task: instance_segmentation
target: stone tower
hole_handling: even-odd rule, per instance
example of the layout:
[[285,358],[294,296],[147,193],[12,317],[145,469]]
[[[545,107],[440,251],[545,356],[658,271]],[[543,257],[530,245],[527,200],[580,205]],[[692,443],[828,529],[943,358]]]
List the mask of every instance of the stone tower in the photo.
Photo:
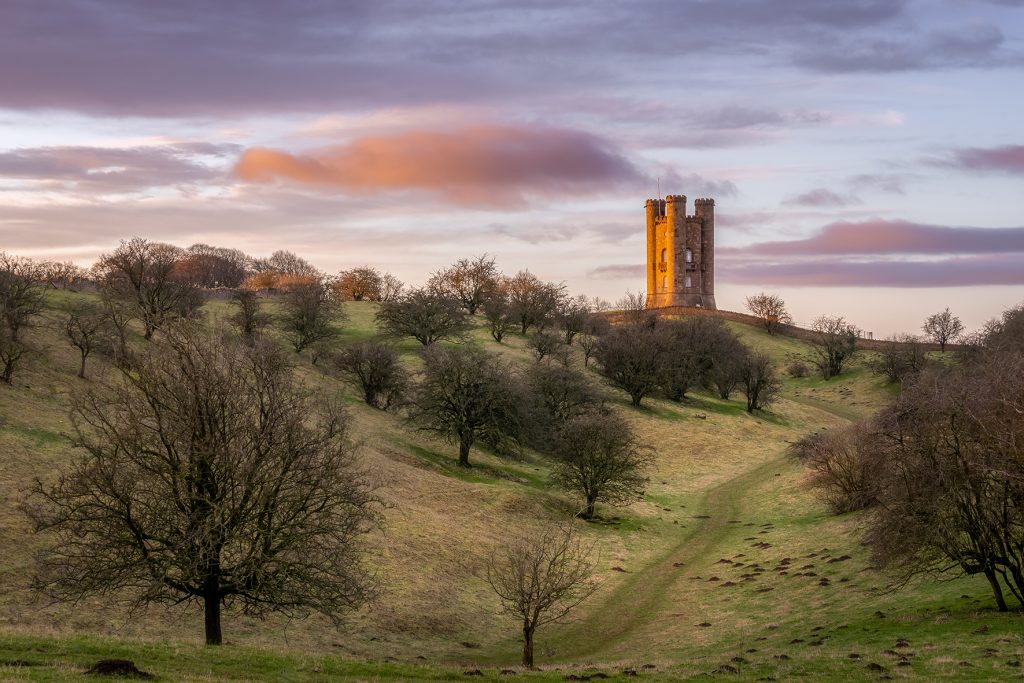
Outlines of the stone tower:
[[648,199],[646,203],[647,238],[647,307],[652,308],[671,306],[686,306],[716,309],[714,294],[714,199],[696,199],[694,203],[694,215],[686,215],[687,198],[683,195],[669,195],[664,199]]

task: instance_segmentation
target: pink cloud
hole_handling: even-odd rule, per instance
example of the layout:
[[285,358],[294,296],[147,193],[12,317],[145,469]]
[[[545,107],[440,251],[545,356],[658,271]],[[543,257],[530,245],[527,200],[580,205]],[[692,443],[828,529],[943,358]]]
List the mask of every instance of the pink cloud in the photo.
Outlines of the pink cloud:
[[646,180],[636,168],[597,137],[573,130],[500,126],[478,126],[455,131],[414,131],[386,136],[363,137],[341,146],[317,149],[298,154],[263,148],[245,150],[235,166],[234,173],[243,180],[264,183],[283,180],[303,185],[359,193],[401,190],[423,190],[436,193],[455,203],[494,206],[520,206],[528,195],[573,192],[606,192],[610,186],[634,186]]
[[728,256],[802,256],[825,255],[897,255],[970,254],[1024,252],[1024,227],[997,228],[951,227],[878,219],[857,222],[837,222],[825,226],[819,234],[800,240],[761,242],[742,247],[720,248],[718,253]]
[[835,207],[844,206],[853,203],[860,203],[859,199],[852,195],[841,195],[824,188],[817,188],[789,199],[784,202],[785,204],[818,207]]
[[1016,174],[1024,174],[1024,145],[1007,145],[989,148],[965,148],[954,151],[951,158],[943,164],[970,170],[995,171]]

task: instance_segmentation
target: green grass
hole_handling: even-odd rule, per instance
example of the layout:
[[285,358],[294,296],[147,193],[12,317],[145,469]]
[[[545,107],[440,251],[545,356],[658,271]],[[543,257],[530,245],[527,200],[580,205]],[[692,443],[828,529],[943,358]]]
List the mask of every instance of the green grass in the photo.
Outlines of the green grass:
[[[1024,657],[1021,614],[996,614],[984,582],[973,579],[917,584],[892,592],[887,575],[873,568],[858,540],[858,516],[830,517],[806,487],[802,469],[784,456],[788,444],[807,433],[867,416],[891,398],[895,390],[870,371],[865,353],[838,379],[786,378],[782,400],[768,412],[748,414],[739,393],[727,401],[700,390],[678,403],[651,397],[634,409],[625,394],[608,386],[609,403],[657,453],[645,498],[627,507],[598,506],[598,520],[577,527],[598,548],[600,591],[574,613],[572,623],[545,627],[538,634],[537,659],[549,670],[520,677],[564,681],[566,674],[598,671],[625,680],[623,669],[636,669],[646,681],[701,679],[725,664],[738,670],[734,679],[864,680],[880,676],[866,667],[878,662],[891,677],[921,680],[995,680],[1017,675],[1021,670],[1008,664]],[[71,605],[41,604],[28,588],[34,553],[45,541],[30,535],[18,507],[34,477],[51,478],[71,457],[68,397],[94,380],[77,380],[77,356],[58,331],[63,307],[90,294],[49,292],[49,308],[30,337],[39,351],[16,377],[14,387],[0,387],[0,527],[6,550],[0,568],[0,680],[82,681],[81,671],[102,657],[127,657],[163,680],[214,681],[454,680],[479,667],[489,681],[519,661],[518,625],[501,614],[478,570],[481,559],[517,527],[576,509],[579,501],[547,484],[550,463],[533,452],[511,460],[474,448],[471,469],[458,468],[456,447],[408,424],[400,416],[366,407],[351,386],[332,377],[329,367],[310,365],[306,355],[296,356],[296,367],[312,390],[345,400],[365,463],[378,474],[387,506],[385,529],[371,538],[373,565],[382,582],[380,598],[339,628],[316,616],[254,620],[229,609],[224,621],[227,647],[201,647],[201,615],[194,607],[154,608],[130,614],[117,602],[102,597]],[[730,321],[745,343],[765,351],[780,365],[811,355],[803,342]],[[465,338],[523,369],[535,362],[522,335],[510,335],[498,346],[479,321]],[[374,303],[347,303],[337,345],[376,337]],[[396,342],[410,370],[418,369],[420,344],[408,338]],[[232,313],[227,301],[212,301],[206,310],[219,321]],[[792,568],[814,563],[813,578],[780,567],[788,556]],[[96,377],[109,370],[100,358],[90,360],[90,374]],[[902,637],[910,648],[894,647]]]

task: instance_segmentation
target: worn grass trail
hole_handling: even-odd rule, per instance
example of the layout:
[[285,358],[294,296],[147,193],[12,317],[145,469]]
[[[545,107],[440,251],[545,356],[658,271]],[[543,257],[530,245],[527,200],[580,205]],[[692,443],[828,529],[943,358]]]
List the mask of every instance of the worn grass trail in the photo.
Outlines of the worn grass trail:
[[685,578],[685,574],[709,565],[721,554],[716,551],[736,528],[729,522],[751,514],[743,504],[744,494],[771,479],[784,463],[785,456],[777,455],[766,461],[755,462],[750,469],[706,491],[693,511],[693,522],[679,537],[678,542],[646,566],[632,574],[603,600],[602,604],[591,611],[585,621],[572,624],[557,635],[558,659],[564,661],[580,661],[597,654],[608,660],[646,649],[643,644],[650,626],[666,613],[679,611],[680,606],[673,597],[673,591]]

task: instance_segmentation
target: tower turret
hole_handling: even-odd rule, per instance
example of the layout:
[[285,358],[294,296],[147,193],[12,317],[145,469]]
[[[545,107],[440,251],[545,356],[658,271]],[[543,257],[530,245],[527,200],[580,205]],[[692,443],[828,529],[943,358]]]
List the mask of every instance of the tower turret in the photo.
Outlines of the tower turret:
[[689,306],[715,308],[713,271],[714,199],[696,199],[695,204],[695,215],[686,215],[687,199],[685,195],[669,195],[664,199],[648,199],[646,203],[647,235],[647,305],[651,308],[671,306]]

